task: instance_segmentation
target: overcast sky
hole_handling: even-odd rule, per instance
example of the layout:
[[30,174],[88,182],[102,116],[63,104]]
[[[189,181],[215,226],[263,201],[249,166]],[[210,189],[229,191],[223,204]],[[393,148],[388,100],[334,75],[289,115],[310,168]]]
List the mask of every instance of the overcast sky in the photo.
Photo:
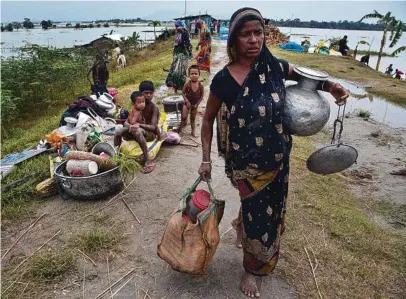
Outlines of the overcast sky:
[[[22,21],[25,16],[35,21],[39,21],[43,19],[49,19],[55,21],[79,21],[120,18],[122,19],[139,17],[148,19],[169,20],[184,14],[185,1],[117,1],[113,2],[105,1],[18,1],[7,1],[1,0],[1,22]],[[383,14],[390,11],[399,19],[406,21],[406,1],[285,1],[205,1],[187,0],[186,5],[187,16],[206,12],[218,18],[228,19],[236,9],[246,6],[254,7],[260,10],[264,17],[279,19],[298,18],[302,20],[335,21],[343,20],[357,21],[365,14],[372,13],[374,9]]]

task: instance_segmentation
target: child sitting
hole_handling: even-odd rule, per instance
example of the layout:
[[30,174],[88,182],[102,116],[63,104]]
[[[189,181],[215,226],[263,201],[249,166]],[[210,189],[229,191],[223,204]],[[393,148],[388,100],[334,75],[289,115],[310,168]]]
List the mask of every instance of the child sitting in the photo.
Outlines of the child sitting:
[[196,137],[195,132],[196,126],[195,122],[197,111],[197,109],[203,98],[204,91],[204,87],[198,80],[200,75],[200,71],[197,65],[191,65],[188,70],[188,74],[191,80],[185,84],[183,90],[183,94],[184,102],[182,114],[182,121],[180,127],[179,132],[186,126],[187,122],[187,118],[190,110],[191,134],[194,137]]
[[150,159],[147,147],[147,142],[155,139],[156,138],[160,138],[160,133],[159,129],[157,125],[147,125],[143,113],[145,106],[145,99],[143,94],[137,90],[131,94],[131,99],[133,106],[132,110],[128,118],[124,124],[124,127],[116,131],[114,139],[114,145],[119,147],[122,142],[122,138],[129,139],[134,139],[140,146],[142,150],[145,160],[144,173],[150,173],[154,169],[155,163]]

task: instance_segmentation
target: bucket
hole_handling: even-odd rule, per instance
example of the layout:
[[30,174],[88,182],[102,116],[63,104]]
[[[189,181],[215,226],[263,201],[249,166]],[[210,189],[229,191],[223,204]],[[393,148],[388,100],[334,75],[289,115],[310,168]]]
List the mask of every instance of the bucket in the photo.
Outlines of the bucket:
[[70,176],[88,176],[97,174],[98,170],[98,166],[96,162],[89,160],[69,160],[66,165],[66,169]]

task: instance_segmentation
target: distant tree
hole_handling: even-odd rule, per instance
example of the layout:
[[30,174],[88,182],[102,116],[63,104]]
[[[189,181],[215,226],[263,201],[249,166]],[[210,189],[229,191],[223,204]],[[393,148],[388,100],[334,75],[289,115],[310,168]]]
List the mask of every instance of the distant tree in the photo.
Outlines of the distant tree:
[[105,23],[104,23],[103,27],[107,28],[108,26],[109,28],[109,23],[107,22]]
[[23,27],[26,29],[30,29],[34,28],[34,24],[31,22],[29,18],[24,18]]
[[51,28],[53,27],[53,24],[51,20],[47,20],[48,27]]
[[66,26],[67,27],[72,27],[72,24],[71,23],[67,23]]
[[156,40],[156,27],[161,25],[160,21],[155,20],[155,21],[152,22],[152,24],[154,28],[154,34]]
[[[379,67],[384,46],[385,46],[387,37],[387,32],[390,30],[391,33],[389,39],[390,44],[388,48],[393,48],[397,43],[401,37],[402,33],[403,33],[404,25],[402,21],[398,20],[393,16],[391,16],[391,12],[386,13],[386,15],[383,15],[374,10],[374,12],[366,15],[361,18],[358,22],[360,23],[365,19],[369,19],[373,18],[378,19],[384,27],[383,36],[382,36],[380,49],[378,54],[378,58],[376,68],[376,70],[379,70]],[[392,53],[393,57],[394,56],[406,50],[406,46],[401,46]]]
[[14,22],[12,23],[14,30],[15,28],[18,32],[18,29],[21,29],[22,28],[22,24],[19,22]]
[[76,29],[81,28],[81,24],[80,23],[76,23],[75,26]]
[[90,23],[89,26],[89,28],[94,28],[94,27],[93,23]]
[[5,26],[4,28],[3,24],[1,24],[1,32],[4,32],[5,30]]
[[14,28],[12,23],[11,23],[7,24],[8,25],[4,28],[8,31],[11,32],[15,29]]
[[47,30],[49,27],[48,22],[44,20],[42,20],[41,23],[40,23],[43,30]]
[[102,26],[100,25],[102,24],[98,23],[95,25],[99,28]]
[[119,27],[119,23],[120,23],[117,19],[114,23],[116,27]]

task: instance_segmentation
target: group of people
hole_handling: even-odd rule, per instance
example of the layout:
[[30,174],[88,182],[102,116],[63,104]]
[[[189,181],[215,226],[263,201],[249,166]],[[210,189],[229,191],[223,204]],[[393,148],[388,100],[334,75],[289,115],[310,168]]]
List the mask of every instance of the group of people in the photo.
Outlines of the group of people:
[[[225,158],[225,170],[232,183],[239,191],[241,203],[240,213],[232,223],[237,232],[237,247],[244,249],[243,266],[245,270],[241,282],[241,289],[246,296],[253,297],[260,297],[262,277],[270,274],[278,262],[281,237],[285,229],[286,207],[289,177],[289,158],[292,145],[292,137],[284,129],[282,123],[282,107],[286,94],[284,80],[299,80],[298,76],[293,70],[293,66],[286,61],[274,57],[265,44],[264,20],[259,11],[252,8],[243,8],[236,11],[231,18],[227,47],[229,63],[213,77],[201,130],[202,148],[202,161],[198,172],[204,181],[211,180],[211,149],[214,121],[217,120],[217,143],[219,154]],[[149,159],[146,143],[150,139],[162,137],[157,127],[159,118],[159,109],[153,102],[154,87],[151,81],[143,81],[136,92],[130,96],[134,107],[123,128],[116,132],[115,145],[119,146],[123,137],[136,139],[143,150],[146,160],[144,172],[148,173],[153,167],[153,162]],[[203,97],[203,87],[198,80],[202,64],[197,64],[187,68],[187,63],[191,56],[191,46],[188,32],[181,23],[176,22],[177,32],[173,63],[166,83],[176,89],[182,89],[185,101],[183,114],[191,113],[191,118],[195,119],[197,108]],[[337,105],[344,105],[350,93],[339,84],[329,81],[320,83],[318,89],[331,93],[336,101]],[[187,71],[191,81],[185,84]],[[192,135],[196,128],[192,126]]]
[[404,72],[398,69],[397,68],[394,73],[393,70],[394,72],[393,68],[393,64],[391,64],[386,68],[385,73],[386,74],[391,76],[395,75],[396,80],[397,79],[401,79],[401,78],[404,74]]
[[[177,20],[175,24],[176,31],[175,44],[173,52],[173,60],[166,81],[166,86],[174,88],[176,94],[181,89],[184,100],[182,112],[182,120],[179,132],[187,123],[187,119],[190,113],[191,131],[192,136],[196,136],[195,128],[196,130],[195,120],[198,106],[202,100],[204,91],[202,84],[198,81],[201,71],[205,71],[210,72],[211,38],[211,34],[204,21],[195,22],[200,31],[200,37],[199,42],[196,48],[197,53],[195,57],[197,63],[188,68],[189,60],[193,58],[192,51],[192,47],[189,33],[183,21]],[[191,79],[186,83],[188,75]]]

